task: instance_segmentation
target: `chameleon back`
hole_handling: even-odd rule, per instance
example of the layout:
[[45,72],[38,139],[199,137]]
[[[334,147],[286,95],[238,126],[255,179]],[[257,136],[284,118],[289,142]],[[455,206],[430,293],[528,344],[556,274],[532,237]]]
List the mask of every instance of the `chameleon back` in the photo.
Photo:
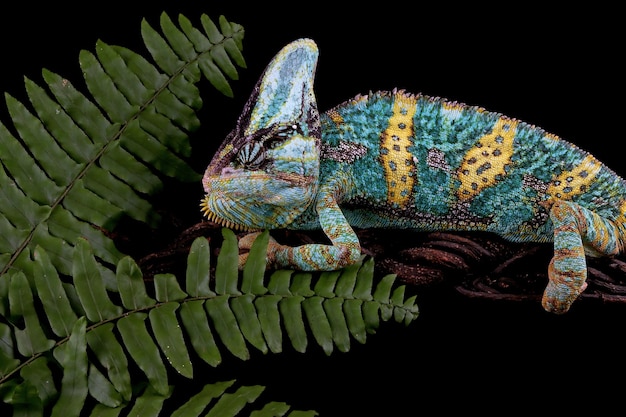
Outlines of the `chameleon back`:
[[341,204],[348,222],[355,227],[392,227],[425,230],[481,230],[495,232],[513,241],[552,241],[554,231],[548,215],[550,207],[555,200],[572,201],[608,219],[623,223],[626,204],[626,184],[616,174],[585,151],[537,127],[484,109],[426,96],[395,91],[359,96],[322,114],[322,139],[320,183],[340,175],[349,177],[353,185]]

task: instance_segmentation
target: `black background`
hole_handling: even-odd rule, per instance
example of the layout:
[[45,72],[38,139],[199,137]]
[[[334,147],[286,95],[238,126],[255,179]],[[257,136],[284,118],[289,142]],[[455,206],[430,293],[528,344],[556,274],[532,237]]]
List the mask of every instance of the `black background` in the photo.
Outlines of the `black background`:
[[[199,170],[210,160],[210,152],[230,129],[263,68],[284,44],[301,37],[312,37],[321,49],[315,85],[319,108],[323,111],[359,93],[395,87],[481,106],[539,126],[592,152],[620,174],[625,174],[623,143],[623,35],[617,9],[584,3],[566,8],[487,6],[397,2],[345,5],[338,2],[254,3],[177,1],[77,3],[56,1],[43,6],[24,2],[2,7],[0,30],[0,89],[25,102],[23,75],[41,84],[41,69],[45,67],[67,78],[80,87],[82,79],[77,57],[81,48],[93,51],[97,38],[147,55],[139,34],[142,17],[157,29],[162,10],[174,18],[181,12],[198,27],[200,14],[207,13],[216,23],[220,13],[245,27],[244,55],[248,65],[233,84],[235,99],[224,98],[210,89],[201,90],[205,103],[203,125],[194,137],[194,163]],[[623,407],[623,378],[626,368],[622,334],[626,318],[626,306],[603,305],[595,302],[578,302],[567,315],[555,316],[532,304],[470,300],[452,292],[430,298],[418,297],[421,315],[409,328],[387,324],[363,346],[355,344],[348,354],[336,352],[328,358],[311,344],[308,355],[292,354],[257,356],[246,362],[231,361],[214,372],[247,384],[267,385],[270,399],[288,402],[298,409],[316,409],[324,415],[360,415],[366,412],[384,415],[431,414],[455,410],[509,414],[515,412],[606,410]],[[197,196],[179,199],[195,206],[202,192],[198,183]],[[10,120],[1,102],[0,121]],[[196,374],[214,371],[201,368]]]

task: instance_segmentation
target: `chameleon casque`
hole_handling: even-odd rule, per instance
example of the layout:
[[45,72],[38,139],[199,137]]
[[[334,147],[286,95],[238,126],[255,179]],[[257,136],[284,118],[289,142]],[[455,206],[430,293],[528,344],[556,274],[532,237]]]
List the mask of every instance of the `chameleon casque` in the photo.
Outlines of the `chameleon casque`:
[[[307,244],[295,247],[285,246],[271,239],[268,248],[268,265],[277,268],[285,267],[302,270],[335,270],[356,262],[362,253],[353,227],[492,232],[514,242],[554,242],[554,255],[548,267],[549,279],[541,301],[545,311],[565,313],[586,286],[586,256],[614,256],[622,251],[626,237],[626,182],[587,152],[535,126],[485,109],[439,98],[397,90],[360,95],[323,113],[318,112],[313,86],[318,56],[317,46],[311,39],[299,39],[285,46],[272,60],[256,85],[236,125],[213,157],[203,177],[205,196],[200,207],[208,219],[238,230],[257,231],[240,239],[240,247],[248,249],[260,230],[284,228],[304,230],[323,229],[332,244]],[[240,265],[244,265],[247,254],[241,254]]]

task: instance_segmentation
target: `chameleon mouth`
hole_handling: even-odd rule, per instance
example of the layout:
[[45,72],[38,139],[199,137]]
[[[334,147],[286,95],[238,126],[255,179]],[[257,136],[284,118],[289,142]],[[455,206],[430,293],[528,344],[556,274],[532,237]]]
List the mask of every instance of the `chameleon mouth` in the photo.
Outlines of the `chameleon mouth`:
[[208,220],[218,224],[218,225],[222,226],[239,231],[250,232],[257,230],[221,217],[212,211],[210,209],[208,205],[208,196],[205,196],[202,200],[200,204],[201,211]]

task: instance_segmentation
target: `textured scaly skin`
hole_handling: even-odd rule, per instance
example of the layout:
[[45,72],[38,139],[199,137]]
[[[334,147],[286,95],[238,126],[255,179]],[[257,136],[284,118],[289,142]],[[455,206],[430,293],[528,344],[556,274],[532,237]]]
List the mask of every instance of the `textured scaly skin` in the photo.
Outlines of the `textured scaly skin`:
[[[334,270],[355,262],[360,257],[360,245],[353,228],[391,228],[423,230],[488,231],[515,242],[554,242],[554,256],[548,267],[549,279],[541,304],[547,311],[565,313],[586,286],[586,256],[612,256],[622,252],[625,233],[626,182],[587,152],[533,125],[477,107],[403,91],[379,92],[356,97],[319,116],[313,92],[313,82],[318,53],[314,42],[304,38],[288,45],[275,56],[257,84],[236,126],[208,166],[203,182],[206,195],[201,207],[208,218],[229,226],[249,230],[284,228],[307,230],[322,228],[333,244],[309,244],[290,248],[272,240],[267,251],[271,266],[310,270]],[[249,248],[255,234],[240,240],[240,246]]]

